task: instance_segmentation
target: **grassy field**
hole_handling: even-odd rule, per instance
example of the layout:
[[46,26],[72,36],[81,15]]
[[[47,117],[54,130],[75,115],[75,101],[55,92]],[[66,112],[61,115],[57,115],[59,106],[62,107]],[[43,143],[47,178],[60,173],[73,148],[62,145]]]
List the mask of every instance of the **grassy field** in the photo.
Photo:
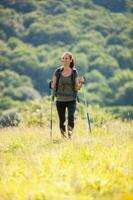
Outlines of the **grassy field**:
[[133,122],[125,122],[123,123],[119,120],[114,121],[107,123],[100,127],[93,127],[93,132],[91,135],[87,130],[87,128],[83,122],[77,120],[76,126],[72,140],[63,140],[60,136],[58,127],[54,124],[53,133],[53,142],[50,141],[49,134],[49,127],[32,127],[30,128],[24,127],[0,129],[0,200],[82,200],[133,200],[133,157],[132,159],[133,145]]

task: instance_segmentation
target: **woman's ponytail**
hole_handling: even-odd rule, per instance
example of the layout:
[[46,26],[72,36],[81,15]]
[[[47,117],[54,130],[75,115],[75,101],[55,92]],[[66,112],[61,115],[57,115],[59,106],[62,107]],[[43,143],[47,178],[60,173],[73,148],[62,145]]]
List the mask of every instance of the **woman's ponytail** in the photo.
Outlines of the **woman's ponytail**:
[[72,60],[70,64],[70,68],[74,68],[74,59],[72,57]]

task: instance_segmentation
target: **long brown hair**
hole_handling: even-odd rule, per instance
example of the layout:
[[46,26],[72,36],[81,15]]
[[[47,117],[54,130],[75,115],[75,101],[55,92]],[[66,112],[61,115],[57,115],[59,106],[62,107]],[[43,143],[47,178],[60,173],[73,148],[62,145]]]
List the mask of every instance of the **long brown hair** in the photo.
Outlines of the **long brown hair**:
[[74,68],[74,60],[73,56],[71,52],[65,52],[62,57],[63,59],[64,55],[68,55],[72,61],[71,60],[70,67],[70,68]]

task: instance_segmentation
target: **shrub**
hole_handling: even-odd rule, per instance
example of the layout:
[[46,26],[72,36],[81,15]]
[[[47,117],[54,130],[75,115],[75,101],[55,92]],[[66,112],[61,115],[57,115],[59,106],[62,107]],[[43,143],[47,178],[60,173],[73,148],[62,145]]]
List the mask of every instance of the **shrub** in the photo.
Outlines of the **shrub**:
[[133,120],[133,106],[115,106],[107,108],[109,110],[117,117],[119,117],[123,119]]
[[2,113],[2,115],[0,119],[0,127],[4,127],[17,126],[19,125],[20,120],[18,115],[16,109],[10,109]]

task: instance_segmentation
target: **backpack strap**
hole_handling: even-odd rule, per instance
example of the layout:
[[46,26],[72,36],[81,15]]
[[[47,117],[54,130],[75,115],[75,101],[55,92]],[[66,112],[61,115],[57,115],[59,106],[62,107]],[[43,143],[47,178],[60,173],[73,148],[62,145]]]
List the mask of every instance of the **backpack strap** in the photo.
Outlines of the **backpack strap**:
[[75,82],[76,74],[77,70],[75,68],[73,69],[72,70],[71,78],[72,84],[72,88],[75,93]]
[[55,71],[57,79],[56,82],[56,87],[55,92],[59,91],[58,90],[59,81],[61,73],[63,70],[63,68],[57,68],[56,73]]
[[71,78],[72,82],[72,86],[74,93],[75,93],[77,102],[79,103],[79,98],[77,94],[77,91],[75,89],[75,81],[77,70],[75,67],[74,69],[71,70],[73,70],[72,73]]

